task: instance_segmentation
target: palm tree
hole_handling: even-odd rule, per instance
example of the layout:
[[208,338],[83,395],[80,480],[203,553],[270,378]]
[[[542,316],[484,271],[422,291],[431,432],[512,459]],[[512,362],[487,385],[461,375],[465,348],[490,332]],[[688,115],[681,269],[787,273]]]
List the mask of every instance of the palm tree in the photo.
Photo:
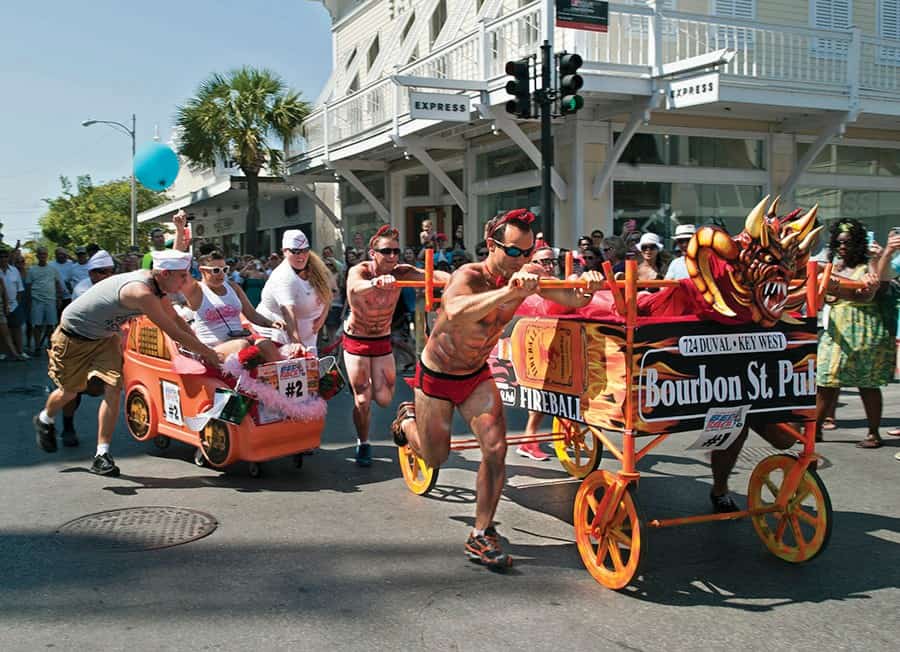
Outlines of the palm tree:
[[200,84],[195,97],[177,109],[176,126],[181,131],[179,153],[197,165],[213,167],[217,158],[236,160],[246,178],[248,202],[246,222],[245,251],[259,255],[257,237],[259,218],[258,198],[260,169],[266,164],[274,174],[280,174],[285,152],[271,145],[274,136],[288,148],[294,135],[309,112],[309,105],[300,98],[300,93],[287,88],[279,76],[269,70],[244,67],[223,75],[216,73]]

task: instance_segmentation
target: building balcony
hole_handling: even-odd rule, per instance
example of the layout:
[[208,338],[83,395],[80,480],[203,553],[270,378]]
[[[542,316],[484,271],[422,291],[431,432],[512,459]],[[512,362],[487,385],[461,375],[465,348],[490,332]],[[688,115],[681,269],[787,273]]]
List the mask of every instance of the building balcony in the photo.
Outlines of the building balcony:
[[[745,20],[609,3],[609,33],[555,28],[555,49],[580,53],[584,60],[585,93],[588,97],[650,95],[654,74],[663,64],[731,47],[737,55],[721,69],[723,87],[735,89],[734,100],[750,104],[776,104],[789,101],[814,110],[867,111],[874,114],[900,115],[900,42],[862,34],[858,28],[839,31],[759,23]],[[481,23],[480,28],[449,43],[418,60],[397,69],[396,75],[487,82],[493,105],[506,99],[504,62],[537,53],[545,31],[542,18],[542,2],[536,1],[496,20]],[[329,158],[331,154],[382,133],[411,131],[407,89],[390,77],[370,84],[356,92],[316,108],[303,124],[306,151],[293,159],[292,167],[303,169]]]

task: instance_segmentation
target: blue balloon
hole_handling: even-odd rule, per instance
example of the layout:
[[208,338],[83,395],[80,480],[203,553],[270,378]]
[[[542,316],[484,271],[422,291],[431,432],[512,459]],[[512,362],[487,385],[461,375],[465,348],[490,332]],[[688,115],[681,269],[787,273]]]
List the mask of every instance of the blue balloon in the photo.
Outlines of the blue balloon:
[[139,182],[149,189],[160,191],[170,187],[177,176],[179,169],[179,160],[175,152],[167,146],[158,142],[151,142],[141,148],[136,152],[133,164],[135,176]]

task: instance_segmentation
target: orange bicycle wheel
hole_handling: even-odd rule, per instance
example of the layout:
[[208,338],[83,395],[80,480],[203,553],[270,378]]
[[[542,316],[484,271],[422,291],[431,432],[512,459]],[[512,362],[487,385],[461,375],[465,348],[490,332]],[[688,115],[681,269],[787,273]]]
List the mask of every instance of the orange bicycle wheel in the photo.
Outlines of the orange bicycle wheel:
[[589,426],[570,420],[562,418],[554,418],[552,428],[554,434],[565,434],[565,439],[552,442],[557,457],[565,470],[573,477],[581,479],[586,477],[599,466],[602,454],[602,444]]
[[[796,490],[788,500],[784,510],[751,516],[755,531],[766,546],[774,555],[788,562],[797,563],[808,561],[820,554],[830,539],[833,516],[831,501],[826,489],[816,471],[808,468],[804,473]],[[775,504],[779,492],[789,471],[798,461],[792,456],[780,454],[766,457],[754,469],[750,478],[748,492],[748,506],[751,510],[768,507]]]
[[585,566],[596,581],[609,588],[619,590],[627,586],[638,571],[646,543],[642,534],[642,517],[631,486],[626,489],[607,523],[595,522],[598,509],[604,495],[617,480],[617,475],[600,469],[590,474],[581,484],[575,498],[574,519],[577,548]]
[[402,474],[408,488],[416,495],[426,495],[432,490],[437,481],[439,468],[430,467],[407,445],[398,449],[398,456]]

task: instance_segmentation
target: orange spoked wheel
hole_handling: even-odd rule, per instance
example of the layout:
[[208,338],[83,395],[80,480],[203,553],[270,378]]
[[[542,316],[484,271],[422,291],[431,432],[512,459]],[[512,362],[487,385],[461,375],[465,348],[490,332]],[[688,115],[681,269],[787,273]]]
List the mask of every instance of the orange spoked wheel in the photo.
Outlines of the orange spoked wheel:
[[[825,487],[816,471],[808,468],[801,477],[798,487],[788,499],[784,510],[750,516],[758,535],[769,550],[778,557],[788,562],[797,563],[808,561],[817,556],[826,546],[831,534],[833,515],[830,498]],[[773,455],[762,460],[754,469],[750,478],[748,492],[748,506],[750,510],[764,508],[774,505],[783,484],[791,468],[798,463],[795,457],[787,455]]]
[[404,480],[410,490],[417,495],[426,495],[433,489],[437,481],[439,468],[433,468],[429,466],[407,445],[398,449],[399,462]]
[[[630,485],[623,491],[617,505],[607,507],[610,498],[604,499],[607,493],[613,490],[615,483],[620,482],[615,474],[601,470],[592,473],[583,480],[576,495],[574,509],[574,519],[577,548],[584,564],[592,576],[600,583],[609,588],[616,590],[626,587],[638,571],[643,550],[646,546],[642,530],[642,518]],[[603,513],[608,515],[604,520]]]
[[554,434],[563,434],[566,438],[553,442],[555,452],[565,470],[572,476],[579,479],[584,478],[598,468],[602,454],[602,445],[589,426],[571,420],[555,417],[552,426]]

